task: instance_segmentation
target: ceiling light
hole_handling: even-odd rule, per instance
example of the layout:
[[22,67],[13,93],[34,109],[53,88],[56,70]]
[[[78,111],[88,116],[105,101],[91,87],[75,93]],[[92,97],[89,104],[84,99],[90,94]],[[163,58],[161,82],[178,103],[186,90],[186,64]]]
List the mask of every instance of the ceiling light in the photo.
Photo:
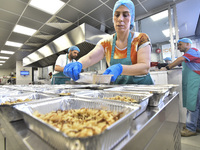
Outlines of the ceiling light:
[[0,55],[0,59],[9,59],[9,57],[1,56]]
[[[162,30],[162,33],[167,37],[171,36],[170,35],[169,29],[164,29],[166,30]],[[172,29],[173,33],[173,35],[175,35],[175,31],[173,27]]]
[[9,54],[14,54],[16,52],[11,51],[1,50],[0,53]]
[[24,44],[15,42],[7,41],[5,44],[5,45],[17,47],[20,47]]
[[18,33],[27,35],[31,36],[37,31],[34,29],[23,26],[19,25],[16,25],[13,31]]
[[36,7],[36,8],[51,14],[55,14],[65,3],[59,0],[31,0],[30,5],[34,7]]
[[0,63],[5,63],[5,61],[0,61]]
[[1,67],[3,64],[0,64]]
[[153,21],[155,21],[168,17],[168,10],[161,12],[154,15],[150,17]]

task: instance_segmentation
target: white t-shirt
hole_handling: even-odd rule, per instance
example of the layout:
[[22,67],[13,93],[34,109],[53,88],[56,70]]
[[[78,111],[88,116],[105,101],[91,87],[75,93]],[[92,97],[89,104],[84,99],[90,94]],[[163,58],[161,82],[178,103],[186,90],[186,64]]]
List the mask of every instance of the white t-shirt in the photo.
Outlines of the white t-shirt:
[[[67,64],[72,62],[76,62],[76,61],[74,58],[71,62],[68,58],[68,54],[61,54],[63,55],[59,55],[56,61],[55,65],[62,66],[60,67],[65,67],[66,63],[67,59],[68,60]],[[59,72],[54,70],[53,74],[55,74],[59,73]]]

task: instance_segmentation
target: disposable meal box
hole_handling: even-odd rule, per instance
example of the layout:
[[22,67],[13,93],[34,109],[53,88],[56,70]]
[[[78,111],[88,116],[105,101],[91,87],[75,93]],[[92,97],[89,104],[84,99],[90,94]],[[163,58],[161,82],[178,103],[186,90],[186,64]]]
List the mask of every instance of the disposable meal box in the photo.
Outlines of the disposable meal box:
[[154,95],[152,96],[151,96],[149,100],[149,104],[147,105],[152,106],[158,106],[165,98],[166,97],[169,95],[169,88],[165,87],[166,88],[159,87],[147,86],[149,85],[143,86],[131,85],[129,86],[125,86],[113,88],[107,89],[104,90],[107,91],[127,91],[131,92],[130,91],[135,93],[138,92],[148,92]]
[[121,103],[125,103],[129,105],[135,105],[139,104],[141,108],[139,110],[136,114],[133,119],[134,119],[139,116],[139,115],[145,111],[148,105],[150,97],[154,94],[149,94],[151,93],[144,95],[146,94],[140,93],[135,94],[133,93],[114,92],[98,91],[94,91],[90,90],[92,91],[78,92],[74,94],[74,95],[78,97],[90,98],[95,99],[102,99],[106,101],[111,101],[115,102],[117,100],[105,99],[106,98],[111,98],[117,96],[125,97],[129,97],[137,101],[133,103],[129,102],[120,101]]
[[111,77],[114,75],[103,75],[92,73],[80,73],[79,76],[80,78],[75,82],[81,83],[96,84],[110,84],[111,80]]
[[[33,131],[44,140],[56,149],[62,150],[67,149],[75,149],[88,150],[92,149],[99,150],[103,150],[112,149],[117,144],[124,138],[129,135],[130,128],[131,123],[139,108],[135,106],[122,104],[118,102],[114,102],[97,100],[80,98],[64,97],[60,97],[58,98],[54,98],[50,101],[45,101],[31,102],[27,104],[16,105],[15,108],[22,113],[24,119],[29,129]],[[70,137],[65,134],[58,129],[48,124],[42,120],[34,116],[33,113],[37,111],[42,114],[45,114],[53,111],[60,110],[80,109],[81,108],[98,109],[102,109],[110,111],[123,112],[124,115],[117,121],[106,129],[100,134],[92,136],[82,138],[74,137]]]
[[19,111],[17,111],[12,107],[15,105],[19,104],[19,103],[8,105],[9,104],[1,105],[6,102],[11,102],[15,101],[19,99],[25,102],[20,102],[22,103],[27,103],[31,101],[24,101],[25,99],[29,99],[33,101],[44,99],[49,99],[47,98],[56,97],[54,96],[41,93],[31,93],[29,92],[21,94],[17,95],[14,95],[1,98],[0,99],[0,111],[4,118],[9,121],[14,121],[22,119],[22,115],[17,112]]

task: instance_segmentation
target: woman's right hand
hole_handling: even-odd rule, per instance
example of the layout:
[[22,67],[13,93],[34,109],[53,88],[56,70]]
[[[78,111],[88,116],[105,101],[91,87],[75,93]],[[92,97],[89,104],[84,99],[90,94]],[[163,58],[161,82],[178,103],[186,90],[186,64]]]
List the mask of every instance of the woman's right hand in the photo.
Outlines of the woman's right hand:
[[71,78],[75,81],[79,79],[79,75],[82,69],[82,64],[79,62],[73,62],[68,64],[64,67],[63,72],[63,73],[66,77],[67,76]]

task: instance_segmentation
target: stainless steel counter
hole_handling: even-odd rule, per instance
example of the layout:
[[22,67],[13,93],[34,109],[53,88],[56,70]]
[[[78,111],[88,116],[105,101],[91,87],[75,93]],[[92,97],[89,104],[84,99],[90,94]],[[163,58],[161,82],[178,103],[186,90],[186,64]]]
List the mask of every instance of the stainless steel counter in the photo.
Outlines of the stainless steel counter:
[[[133,121],[131,127],[130,136],[128,136],[122,141],[113,149],[124,149],[131,150],[129,149],[141,150],[145,149],[150,150],[156,150],[154,149],[165,150],[167,149],[172,150],[177,150],[181,149],[180,144],[179,108],[179,94],[178,93],[169,96],[157,107],[148,107],[147,110],[134,120]],[[6,132],[2,136],[7,138],[0,138],[3,139],[3,143],[7,143],[4,145],[4,149],[9,150],[26,150],[30,149],[37,150],[52,150],[53,148],[34,133],[27,128],[23,120],[13,122],[9,122],[4,119],[0,112],[0,121],[1,125]]]

